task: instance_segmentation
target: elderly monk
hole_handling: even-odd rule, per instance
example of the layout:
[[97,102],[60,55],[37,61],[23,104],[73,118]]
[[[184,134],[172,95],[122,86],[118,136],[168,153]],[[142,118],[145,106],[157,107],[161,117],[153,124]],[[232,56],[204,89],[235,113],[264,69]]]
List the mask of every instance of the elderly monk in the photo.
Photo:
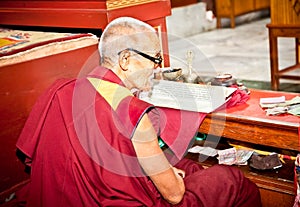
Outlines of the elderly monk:
[[31,166],[30,182],[23,190],[23,197],[18,197],[29,206],[63,206],[173,206],[207,206],[211,207],[246,206],[261,206],[259,192],[255,184],[250,181],[238,170],[232,167],[217,165],[204,170],[200,165],[189,160],[181,159],[174,163],[170,153],[164,151],[160,148],[159,141],[162,125],[161,121],[163,109],[158,109],[152,105],[142,101],[133,95],[136,91],[145,91],[149,90],[154,71],[162,62],[159,39],[156,32],[151,26],[133,18],[123,17],[111,22],[103,32],[99,45],[101,60],[101,65],[92,71],[87,77],[70,80],[59,80],[39,98],[33,109],[17,142],[17,148],[26,155],[26,164]]

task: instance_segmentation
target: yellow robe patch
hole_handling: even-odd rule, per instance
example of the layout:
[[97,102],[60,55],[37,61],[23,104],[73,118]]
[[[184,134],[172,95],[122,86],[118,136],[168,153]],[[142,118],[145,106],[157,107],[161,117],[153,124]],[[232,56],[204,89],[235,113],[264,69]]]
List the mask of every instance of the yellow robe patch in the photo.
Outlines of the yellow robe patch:
[[130,92],[130,90],[120,85],[111,82],[96,78],[93,78],[89,77],[88,79],[90,82],[101,96],[109,103],[115,111],[122,99],[123,100],[125,97],[132,96],[134,95]]

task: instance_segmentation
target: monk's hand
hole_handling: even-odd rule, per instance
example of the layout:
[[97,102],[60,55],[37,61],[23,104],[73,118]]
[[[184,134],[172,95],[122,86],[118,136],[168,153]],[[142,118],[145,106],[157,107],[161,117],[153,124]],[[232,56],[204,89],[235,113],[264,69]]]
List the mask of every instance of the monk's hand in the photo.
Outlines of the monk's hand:
[[181,177],[182,178],[186,177],[185,176],[185,171],[172,166],[172,168],[175,174]]

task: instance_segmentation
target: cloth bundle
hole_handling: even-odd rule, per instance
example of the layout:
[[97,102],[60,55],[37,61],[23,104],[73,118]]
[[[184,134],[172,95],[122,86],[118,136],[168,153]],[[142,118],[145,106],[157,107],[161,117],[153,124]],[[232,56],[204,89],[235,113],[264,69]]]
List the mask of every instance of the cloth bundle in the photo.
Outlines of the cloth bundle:
[[261,170],[267,170],[276,169],[282,166],[282,164],[278,156],[278,154],[274,153],[275,154],[267,155],[263,155],[253,154],[251,157],[250,162],[250,166],[256,169]]

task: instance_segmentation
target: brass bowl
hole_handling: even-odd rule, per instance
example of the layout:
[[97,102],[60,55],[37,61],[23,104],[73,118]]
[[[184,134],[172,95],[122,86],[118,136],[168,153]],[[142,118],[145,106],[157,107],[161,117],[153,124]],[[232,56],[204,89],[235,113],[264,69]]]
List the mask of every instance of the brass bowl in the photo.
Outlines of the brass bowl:
[[163,71],[162,73],[163,79],[168,80],[173,80],[171,81],[177,80],[181,77],[182,73],[182,69],[180,68],[174,68],[172,69],[168,69]]
[[211,84],[214,85],[225,86],[229,86],[236,85],[237,83],[235,78],[230,74],[224,73],[226,74],[220,74],[216,76],[216,77],[212,79]]

